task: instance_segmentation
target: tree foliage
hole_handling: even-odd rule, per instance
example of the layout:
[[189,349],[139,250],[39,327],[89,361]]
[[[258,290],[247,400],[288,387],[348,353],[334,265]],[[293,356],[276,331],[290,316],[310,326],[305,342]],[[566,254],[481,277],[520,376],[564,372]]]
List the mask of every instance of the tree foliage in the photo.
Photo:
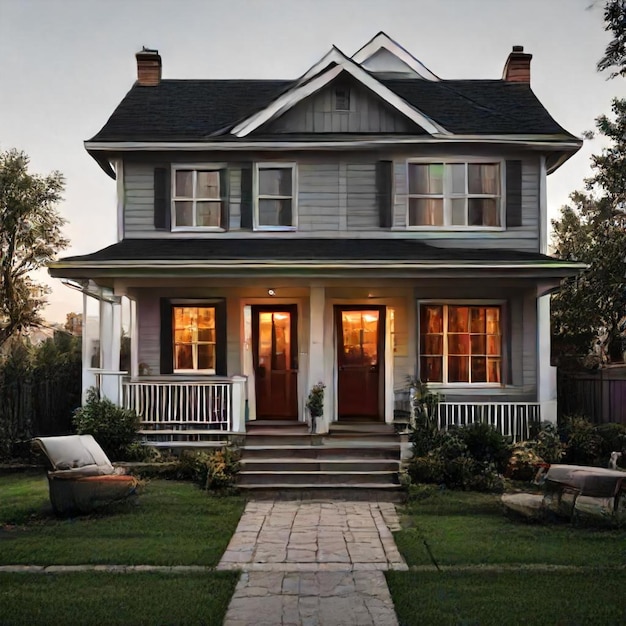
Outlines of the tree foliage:
[[46,301],[45,297],[49,290],[32,279],[31,272],[44,266],[53,259],[56,253],[67,246],[67,240],[62,237],[61,228],[65,222],[56,209],[64,188],[64,177],[57,171],[45,176],[28,173],[29,159],[25,153],[15,150],[0,152],[0,347],[13,336],[28,328],[41,324],[40,312]]
[[626,99],[612,102],[612,116],[601,115],[595,122],[600,134],[610,140],[610,144],[599,154],[592,156],[591,165],[593,175],[585,180],[585,189],[571,194],[571,203],[561,209],[560,219],[552,221],[554,232],[553,243],[556,255],[563,259],[582,262],[589,266],[579,276],[565,279],[559,292],[552,299],[552,317],[556,351],[562,359],[567,356],[584,357],[588,354],[592,341],[600,333],[606,334],[608,346],[619,353],[619,337],[618,322],[626,312]]
[[610,79],[619,76],[626,77],[626,0],[607,0],[604,7],[604,14],[605,30],[612,34],[612,38],[607,47],[604,55],[597,64],[598,71],[611,70]]

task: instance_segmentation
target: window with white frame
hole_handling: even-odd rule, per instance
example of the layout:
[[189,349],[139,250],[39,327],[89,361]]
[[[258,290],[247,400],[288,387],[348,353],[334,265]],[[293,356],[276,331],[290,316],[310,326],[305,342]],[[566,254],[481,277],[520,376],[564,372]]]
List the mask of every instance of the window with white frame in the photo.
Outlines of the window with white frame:
[[222,228],[221,220],[224,191],[222,187],[223,172],[219,167],[196,168],[182,167],[173,169],[172,199],[173,203],[173,228],[187,228],[210,229]]
[[422,381],[449,384],[502,384],[502,335],[501,327],[502,307],[497,305],[422,303],[420,307],[420,377]]
[[214,374],[216,370],[216,308],[212,306],[173,306],[173,342],[174,372],[200,372]]
[[296,172],[294,164],[264,163],[256,166],[255,220],[255,226],[260,229],[292,229],[296,227],[295,176]]
[[408,162],[408,226],[427,228],[437,227],[466,228],[500,228],[502,224],[502,200],[501,167],[499,162]]

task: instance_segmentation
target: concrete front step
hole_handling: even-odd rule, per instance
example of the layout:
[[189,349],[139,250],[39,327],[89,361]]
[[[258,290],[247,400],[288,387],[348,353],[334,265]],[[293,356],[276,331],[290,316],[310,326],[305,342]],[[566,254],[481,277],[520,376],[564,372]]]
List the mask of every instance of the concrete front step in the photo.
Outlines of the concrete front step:
[[247,432],[245,438],[245,446],[282,445],[310,445],[321,442],[321,436],[303,433],[289,432],[285,432],[277,433],[272,431],[268,431],[264,429],[260,429]]
[[251,471],[245,470],[239,472],[239,486],[254,485],[263,485],[267,487],[277,484],[283,485],[287,484],[303,487],[303,485],[342,485],[367,484],[371,485],[386,484],[393,484],[397,475],[396,471],[274,471]]
[[280,484],[276,483],[271,486],[263,485],[250,485],[241,487],[247,495],[256,500],[326,500],[391,502],[400,503],[406,500],[406,493],[400,485],[392,484],[380,484],[374,485],[365,483],[345,485],[319,485],[310,484],[298,485]]
[[379,471],[398,472],[399,468],[399,459],[349,458],[331,459],[321,458],[275,458],[244,458],[241,462],[242,472],[266,471],[287,472],[375,472]]
[[245,445],[241,448],[244,461],[262,459],[280,459],[284,460],[299,459],[318,459],[326,461],[335,460],[342,460],[365,459],[372,460],[381,459],[400,460],[400,446],[396,444],[380,444],[376,446],[350,445],[342,445]]
[[329,429],[330,435],[341,434],[361,435],[382,434],[395,435],[395,430],[394,424],[389,424],[382,422],[376,422],[368,421],[364,422],[354,421],[338,421],[330,424]]

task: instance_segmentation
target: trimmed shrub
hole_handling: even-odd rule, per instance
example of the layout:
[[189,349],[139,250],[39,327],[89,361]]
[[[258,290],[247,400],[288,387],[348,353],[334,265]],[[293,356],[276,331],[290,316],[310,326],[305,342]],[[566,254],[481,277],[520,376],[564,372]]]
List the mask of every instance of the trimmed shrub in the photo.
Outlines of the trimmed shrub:
[[128,448],[136,440],[139,427],[139,418],[135,412],[120,408],[107,399],[100,398],[97,388],[90,388],[87,393],[87,400],[84,406],[74,412],[73,422],[78,434],[91,434],[98,442],[111,460],[126,460]]
[[224,492],[229,492],[235,489],[237,477],[240,467],[240,452],[235,448],[229,446],[209,452],[194,452],[184,451],[179,460],[177,478],[193,480],[206,490]]
[[601,439],[600,452],[600,460],[607,464],[612,452],[622,452],[622,457],[618,462],[619,467],[626,467],[626,425],[617,423],[607,423],[596,426],[596,431]]
[[602,464],[601,458],[603,439],[598,433],[595,426],[583,416],[571,416],[565,418],[562,424],[561,432],[566,441],[565,452],[563,459],[566,464],[585,465],[595,465]]
[[498,472],[502,472],[505,468],[510,455],[510,445],[506,438],[494,427],[486,423],[477,422],[458,429],[461,439],[467,447],[469,455],[480,464],[493,464]]
[[[448,432],[437,431],[433,432],[429,427],[425,429],[418,423],[412,438],[413,442],[414,456],[409,463],[408,471],[412,480],[417,483],[431,483],[444,484],[448,487],[457,489],[502,492],[504,484],[501,474],[509,457],[509,445],[504,437],[492,426],[480,423],[452,428]],[[430,448],[425,451],[427,441]]]

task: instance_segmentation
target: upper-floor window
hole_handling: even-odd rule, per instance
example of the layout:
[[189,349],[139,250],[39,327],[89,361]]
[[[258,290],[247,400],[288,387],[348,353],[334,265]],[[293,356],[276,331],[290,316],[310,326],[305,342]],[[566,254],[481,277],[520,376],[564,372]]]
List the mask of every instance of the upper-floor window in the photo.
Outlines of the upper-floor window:
[[450,384],[500,384],[502,380],[502,342],[501,305],[422,303],[420,307],[420,379],[426,382]]
[[422,228],[442,227],[447,228],[501,228],[503,223],[502,212],[502,197],[501,166],[499,162],[420,162],[408,162],[408,226]]
[[255,228],[269,230],[293,230],[296,226],[296,199],[295,195],[296,183],[296,164],[274,163],[258,163],[256,167],[255,198]]
[[224,227],[222,223],[222,203],[224,199],[223,176],[225,170],[217,166],[196,168],[184,167],[174,168],[173,173],[172,195],[173,205],[173,228],[182,229],[220,229]]

